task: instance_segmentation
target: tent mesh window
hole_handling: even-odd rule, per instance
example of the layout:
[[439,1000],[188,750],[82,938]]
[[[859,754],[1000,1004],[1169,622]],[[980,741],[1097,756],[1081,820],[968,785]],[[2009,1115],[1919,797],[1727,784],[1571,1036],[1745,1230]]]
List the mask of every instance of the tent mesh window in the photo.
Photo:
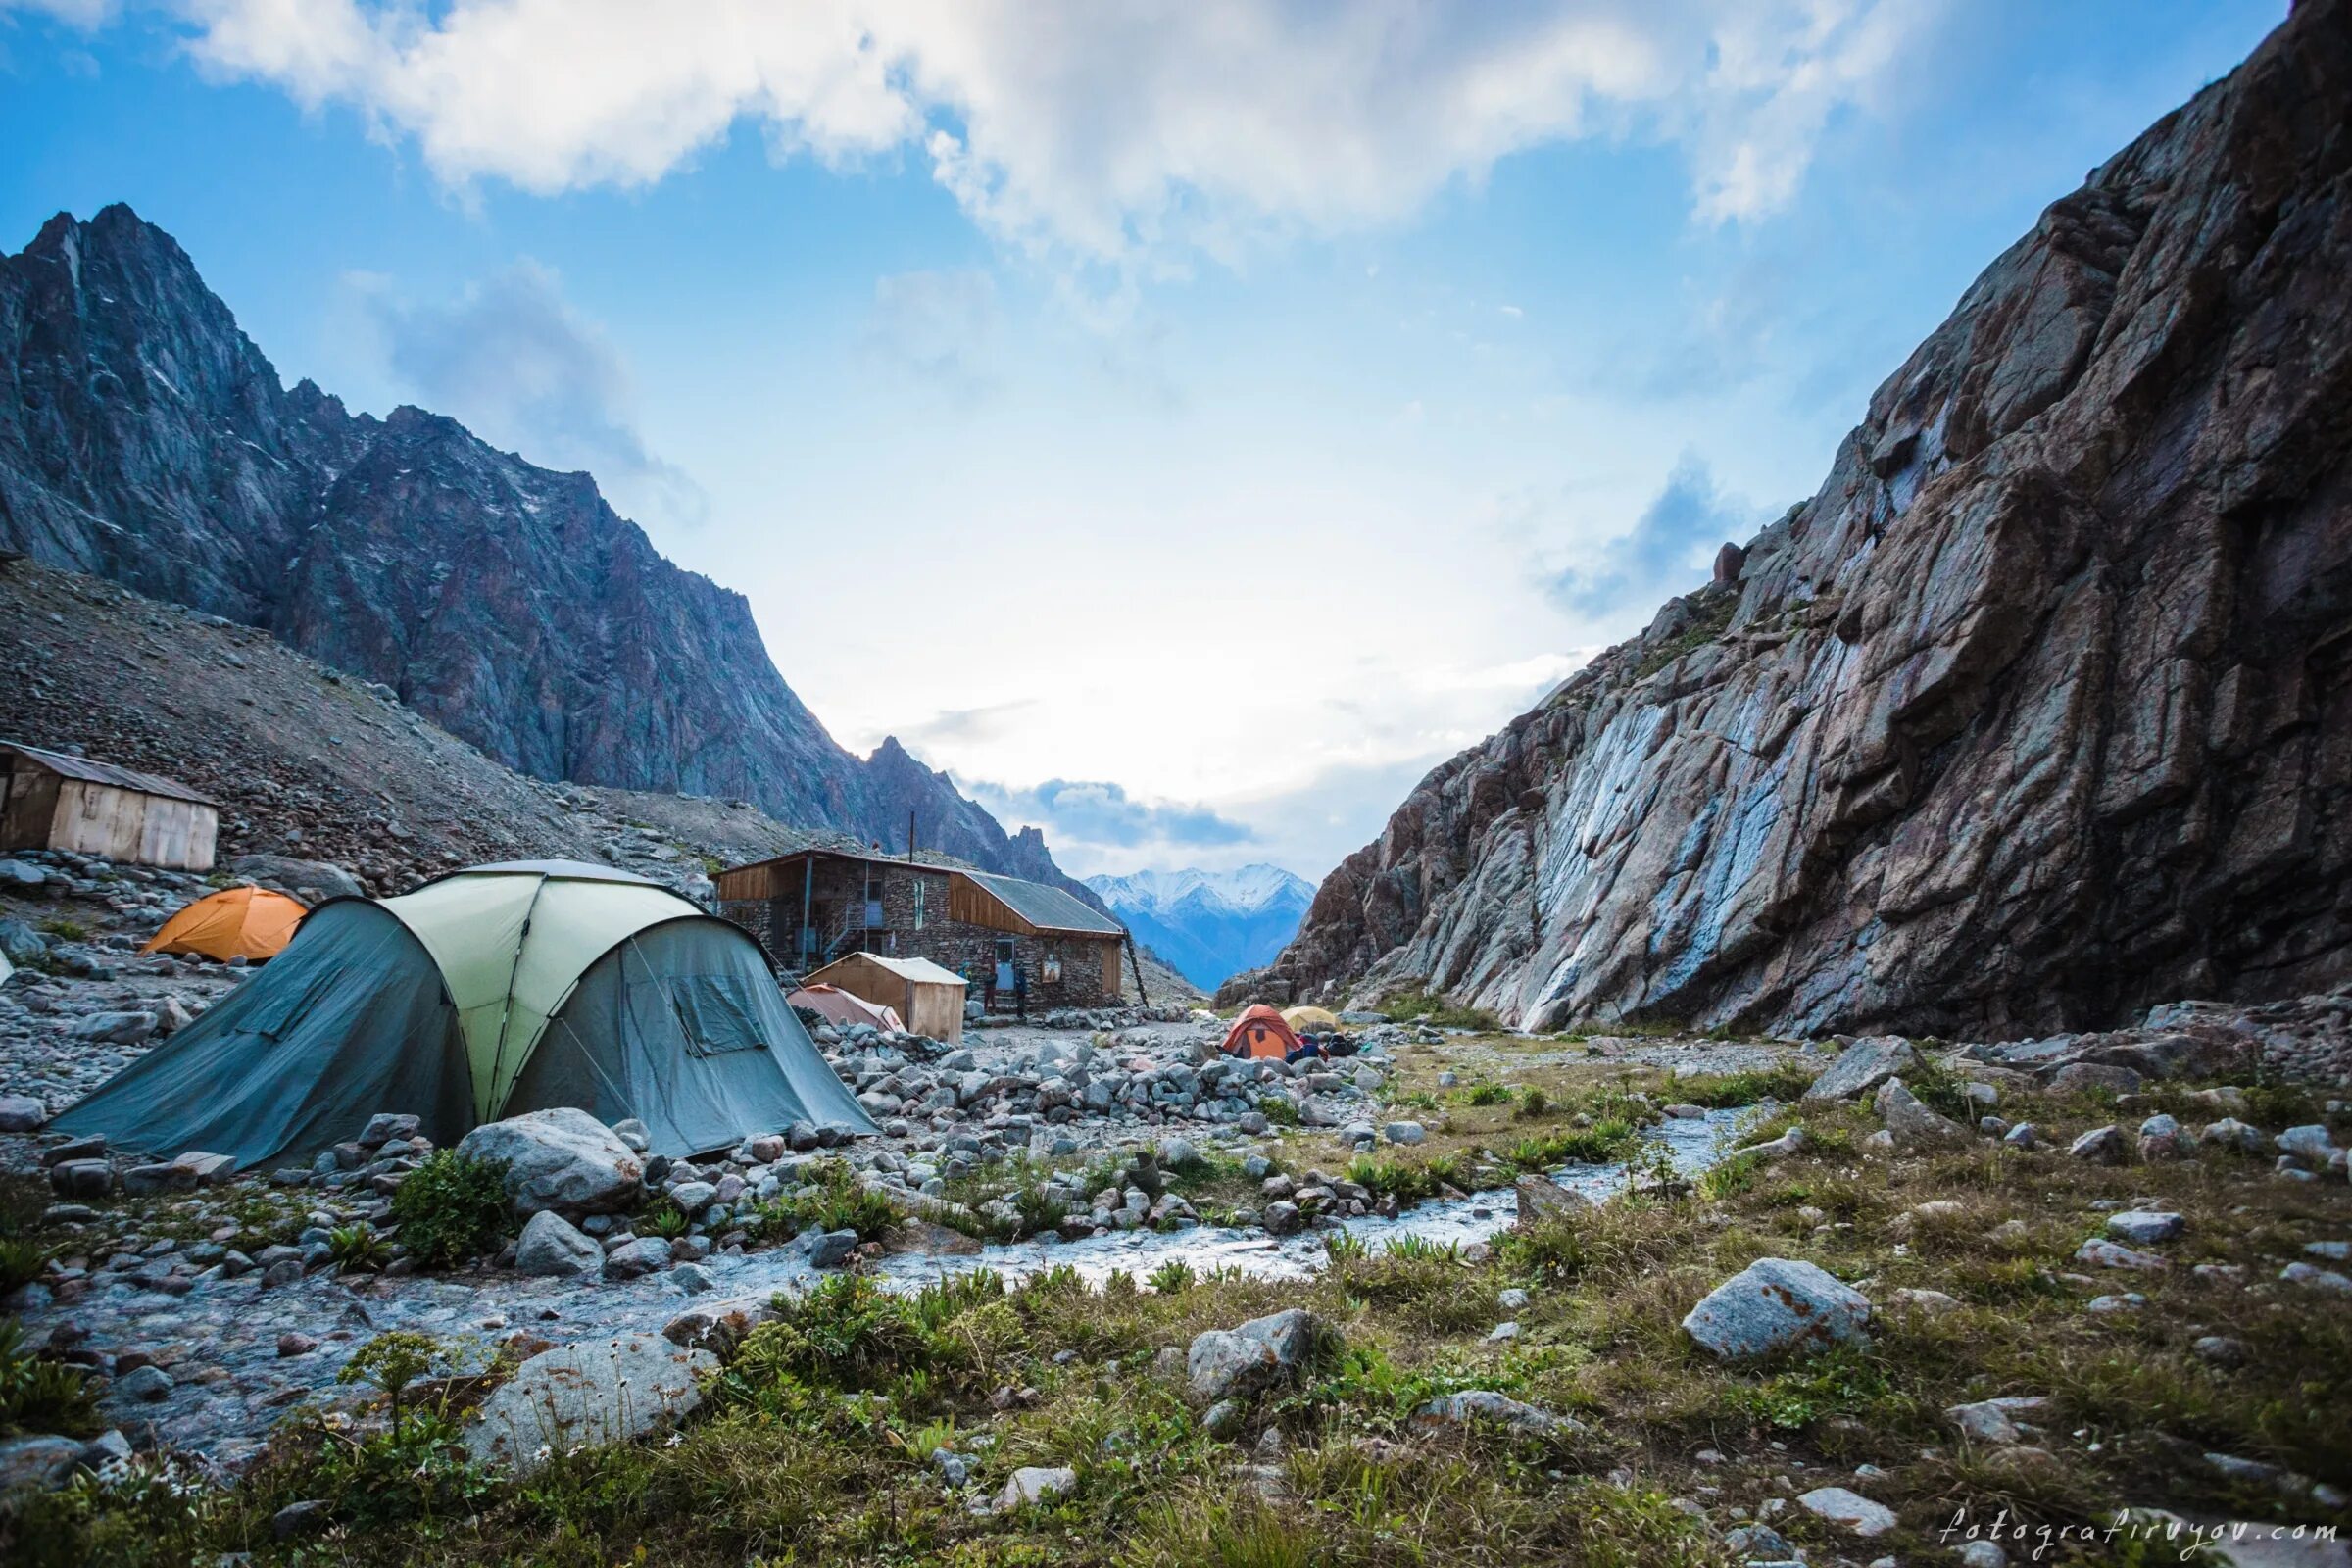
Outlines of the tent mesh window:
[[708,1057],[732,1052],[769,1049],[749,978],[739,974],[688,974],[628,983],[630,1008],[651,1007],[674,1014],[688,1051]]

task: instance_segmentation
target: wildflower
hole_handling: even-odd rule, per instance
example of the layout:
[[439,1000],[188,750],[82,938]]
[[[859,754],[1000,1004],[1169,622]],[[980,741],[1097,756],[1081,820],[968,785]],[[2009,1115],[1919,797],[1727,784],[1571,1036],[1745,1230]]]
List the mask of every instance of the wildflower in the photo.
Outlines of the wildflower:
[[681,1445],[683,1440],[683,1434],[679,1432],[673,1432],[666,1441],[665,1446],[673,1448]]

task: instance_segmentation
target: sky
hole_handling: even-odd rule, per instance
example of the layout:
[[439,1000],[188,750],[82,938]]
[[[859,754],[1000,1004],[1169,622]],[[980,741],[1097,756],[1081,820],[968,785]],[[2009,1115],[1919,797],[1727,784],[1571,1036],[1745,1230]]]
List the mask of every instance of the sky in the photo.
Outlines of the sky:
[[1984,268],[2100,161],[2237,62],[2286,12],[2276,0],[0,0],[0,249],[20,249],[50,215],[124,201],[174,235],[288,382],[307,375],[362,411],[420,404],[543,466],[587,469],[667,556],[747,595],[779,669],[841,743],[862,753],[892,734],[1012,826],[1037,824],[1072,873],[1272,861],[1314,880],[1380,829],[1415,782],[1706,578],[1712,556],[1812,494],[1870,396]]

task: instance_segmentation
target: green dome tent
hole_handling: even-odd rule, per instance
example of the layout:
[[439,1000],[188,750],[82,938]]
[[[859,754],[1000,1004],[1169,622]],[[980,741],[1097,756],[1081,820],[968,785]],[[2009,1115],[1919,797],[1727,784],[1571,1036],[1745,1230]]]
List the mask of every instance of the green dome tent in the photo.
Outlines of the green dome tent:
[[53,1129],[166,1154],[195,1148],[233,1155],[240,1167],[314,1154],[355,1135],[373,1111],[415,1112],[436,1145],[452,1144],[478,1123],[562,1104],[579,1107],[610,1123],[633,1115],[647,1123],[655,1152],[680,1155],[715,1149],[803,1120],[867,1134],[875,1129],[786,1004],[756,943],[742,930],[648,880],[609,868],[559,860],[489,864],[451,874],[388,901],[334,900],[314,910],[285,951],[218,1004],[54,1120]]

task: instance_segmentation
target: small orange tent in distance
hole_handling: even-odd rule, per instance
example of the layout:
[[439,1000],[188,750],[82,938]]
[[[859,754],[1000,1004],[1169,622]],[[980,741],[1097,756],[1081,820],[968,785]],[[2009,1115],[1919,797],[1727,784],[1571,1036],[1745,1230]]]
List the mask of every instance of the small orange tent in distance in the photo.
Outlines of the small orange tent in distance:
[[1244,1010],[1235,1020],[1224,1040],[1222,1050],[1227,1054],[1249,1057],[1286,1057],[1302,1044],[1278,1011],[1264,1004],[1254,1004]]
[[282,893],[242,884],[217,892],[191,903],[172,915],[141,951],[206,956],[223,960],[240,955],[250,960],[265,960],[282,952],[309,911],[304,904]]

